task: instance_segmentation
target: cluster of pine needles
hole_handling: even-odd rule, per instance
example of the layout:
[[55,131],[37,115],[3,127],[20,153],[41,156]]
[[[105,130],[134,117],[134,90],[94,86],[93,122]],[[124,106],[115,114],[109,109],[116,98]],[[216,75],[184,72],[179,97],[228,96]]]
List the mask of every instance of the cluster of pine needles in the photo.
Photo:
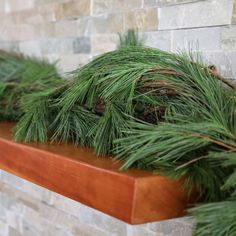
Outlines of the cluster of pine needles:
[[236,235],[236,85],[219,75],[215,67],[207,65],[203,62],[199,54],[191,52],[171,53],[152,48],[145,47],[134,31],[130,31],[125,35],[120,37],[120,44],[117,50],[109,52],[97,57],[87,64],[67,74],[67,79],[62,78],[58,72],[55,64],[51,64],[45,61],[11,53],[0,52],[0,120],[9,120],[18,121],[15,130],[15,137],[17,141],[53,142],[68,142],[93,148],[98,156],[113,154],[114,158],[123,160],[122,170],[132,167],[151,170],[158,174],[163,174],[177,178],[184,177],[187,187],[191,190],[193,186],[199,191],[203,202],[188,211],[197,220],[195,234],[199,236],[218,235],[216,236]]

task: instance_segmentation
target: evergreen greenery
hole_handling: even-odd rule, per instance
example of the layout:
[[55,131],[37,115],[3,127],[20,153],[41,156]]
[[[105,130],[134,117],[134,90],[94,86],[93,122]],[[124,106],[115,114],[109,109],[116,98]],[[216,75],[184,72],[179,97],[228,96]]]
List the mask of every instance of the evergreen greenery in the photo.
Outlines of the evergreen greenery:
[[17,121],[22,114],[21,100],[27,101],[27,96],[25,100],[25,96],[28,94],[32,94],[40,91],[45,92],[45,90],[51,87],[54,88],[61,80],[57,72],[55,65],[47,63],[46,61],[34,58],[26,57],[12,53],[8,53],[0,50],[0,120],[12,120]]
[[129,30],[124,34],[119,34],[119,37],[120,41],[119,39],[118,49],[121,49],[122,47],[137,46],[143,46],[144,42],[144,39],[139,36],[138,31],[134,30],[135,29],[131,29]]
[[41,141],[71,142],[77,145],[85,145],[94,148],[97,155],[115,154],[115,158],[124,160],[122,169],[133,167],[152,170],[158,174],[162,173],[175,178],[184,177],[189,190],[194,186],[200,192],[203,203],[189,210],[190,214],[194,216],[197,222],[196,235],[236,235],[236,86],[218,74],[216,68],[203,63],[200,56],[191,52],[176,54],[142,46],[142,42],[135,31],[130,31],[126,34],[120,36],[120,44],[117,50],[103,54],[87,64],[68,74],[69,79],[63,81],[58,74],[55,66],[41,60],[0,52],[0,120],[19,120],[15,130],[15,136],[17,140],[30,141]]

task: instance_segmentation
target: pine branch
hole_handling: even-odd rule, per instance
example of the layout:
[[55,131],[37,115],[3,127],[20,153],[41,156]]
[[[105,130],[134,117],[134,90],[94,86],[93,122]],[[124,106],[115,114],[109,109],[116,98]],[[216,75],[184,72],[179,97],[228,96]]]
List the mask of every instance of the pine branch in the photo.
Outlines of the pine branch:
[[199,236],[210,236],[214,235],[225,236],[231,236],[236,235],[236,200],[235,198],[224,201],[211,203],[196,206],[196,207],[190,210],[189,211],[190,214],[194,216],[195,220],[197,221],[197,225],[196,230],[194,235]]
[[[225,202],[195,208],[191,212],[198,220],[196,231],[198,235],[210,235],[211,231],[219,235],[233,235],[235,231],[235,216],[233,212],[235,201],[228,198],[235,196],[235,181],[236,119],[235,86],[218,74],[217,70],[204,64],[199,56],[195,57],[191,52],[175,54],[141,46],[137,34],[133,31],[129,31],[121,40],[120,49],[106,53],[96,58],[87,64],[70,73],[71,82],[62,80],[58,74],[55,66],[43,61],[10,54],[0,53],[0,119],[20,119],[16,129],[16,140],[35,141],[45,141],[49,139],[53,141],[68,142],[94,147],[98,155],[113,153],[124,162],[123,168],[134,167],[153,170],[157,173],[164,173],[170,176],[179,177],[185,176],[187,186],[196,186],[203,198],[212,201],[225,200]],[[221,210],[225,219],[221,222],[217,210]],[[228,87],[223,86],[224,82]]]

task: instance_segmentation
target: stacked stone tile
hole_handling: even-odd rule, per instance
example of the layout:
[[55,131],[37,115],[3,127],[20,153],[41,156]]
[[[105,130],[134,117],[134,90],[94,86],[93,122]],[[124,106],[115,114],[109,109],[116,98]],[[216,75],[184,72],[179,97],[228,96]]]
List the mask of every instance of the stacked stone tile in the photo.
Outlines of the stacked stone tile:
[[47,58],[52,61],[59,59],[62,70],[67,71],[72,70],[80,64],[84,64],[94,56],[116,48],[118,38],[116,33],[125,31],[130,28],[137,28],[146,39],[147,45],[171,51],[176,51],[179,49],[188,49],[190,43],[204,53],[205,58],[218,66],[226,77],[236,77],[236,70],[234,64],[236,57],[236,0],[134,0],[130,1],[120,0],[27,0],[0,0],[0,48],[22,52],[29,55],[33,55]]
[[138,225],[130,225],[107,215],[50,191],[40,187],[6,172],[0,170],[0,236],[181,236],[191,236],[193,224],[192,220],[186,217],[167,221]]

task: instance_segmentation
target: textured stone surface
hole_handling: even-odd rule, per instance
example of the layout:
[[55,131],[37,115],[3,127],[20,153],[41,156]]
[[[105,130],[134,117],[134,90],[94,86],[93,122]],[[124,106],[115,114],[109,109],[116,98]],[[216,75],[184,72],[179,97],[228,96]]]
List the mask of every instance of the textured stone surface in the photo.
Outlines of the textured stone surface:
[[148,32],[144,33],[141,35],[146,45],[150,47],[158,48],[162,50],[170,51],[171,49],[171,32],[169,31],[157,32],[159,31],[156,31],[152,32]]
[[112,4],[113,0],[93,0],[92,16],[93,15],[97,15],[106,14],[111,11],[112,7]]
[[67,18],[68,19],[78,18],[82,16],[88,16],[90,13],[90,1],[86,0],[80,0],[78,1],[70,2],[56,5],[54,10],[55,18],[59,20]]
[[60,21],[53,24],[49,24],[53,27],[51,30],[53,34],[51,35],[55,37],[60,37],[64,38],[69,37],[74,37],[76,34],[78,27],[78,22],[75,20],[72,20],[68,21]]
[[7,2],[3,1],[0,1],[0,13],[4,13],[5,11],[5,3]]
[[164,235],[191,235],[193,230],[194,222],[193,220],[187,217],[183,217],[185,218],[181,218],[181,220],[177,219],[173,221],[174,220],[169,220],[161,222],[150,223],[148,226],[148,228],[152,231],[157,233],[161,232]]
[[231,50],[236,50],[236,26],[232,26],[230,27],[226,27],[222,29],[222,34],[221,38],[222,42],[221,41],[222,45],[222,49],[224,50],[228,50],[233,51]]
[[157,9],[155,8],[148,8],[146,9],[133,11],[125,13],[125,30],[132,28],[138,29],[140,31],[152,31],[157,30],[158,21],[157,16]]
[[80,37],[76,38],[73,42],[73,51],[76,55],[77,53],[84,54],[82,53],[86,54],[89,54],[91,49],[90,46],[90,38],[88,37]]
[[[145,45],[158,48],[165,50],[175,51],[179,49],[197,48],[207,55],[226,55],[235,51],[235,33],[234,24],[236,24],[236,0],[134,0],[130,1],[120,0],[82,0],[78,1],[72,0],[22,0],[20,5],[18,0],[2,0],[0,3],[0,49],[16,51],[22,52],[28,55],[33,55],[48,58],[51,62],[60,59],[60,68],[67,71],[74,68],[79,65],[89,61],[92,57],[102,53],[116,49],[118,40],[116,33],[122,33],[130,28],[138,29],[145,39]],[[233,68],[228,68],[229,65],[235,67],[232,59],[230,64],[223,60],[219,60],[217,56],[215,60],[221,64],[217,65],[225,70],[233,71]]]
[[16,41],[20,41],[31,40],[36,38],[40,35],[38,35],[38,31],[35,31],[35,28],[29,25],[24,24],[20,25],[9,25],[5,24],[0,26],[1,37],[0,39],[2,40],[6,40],[10,41],[11,40]]
[[[130,225],[91,208],[35,185],[29,182],[0,170],[0,236],[101,236],[162,236],[191,236],[193,221],[185,217],[171,220],[139,225]],[[46,198],[42,196],[47,196]]]
[[221,49],[221,34],[222,28],[220,27],[212,27],[208,28],[201,28],[189,29],[179,30],[173,31],[172,36],[172,50],[174,51],[181,50],[185,50],[191,48],[198,49],[202,51],[217,51]]
[[199,1],[187,4],[178,5],[174,6],[164,7],[158,9],[159,25],[159,29],[163,30],[164,29],[177,29],[184,28],[201,27],[219,25],[226,25],[231,23],[232,12],[233,8],[233,0],[209,0],[205,1]]
[[225,52],[219,51],[217,52],[202,52],[204,60],[210,64],[212,64],[216,65],[220,72],[222,74],[226,77],[230,79],[235,79],[236,81],[236,65],[235,67],[236,61],[236,51]]
[[[196,2],[200,0],[144,0],[144,6],[161,6],[174,5],[183,3],[187,3]],[[205,0],[201,0],[203,1]]]
[[233,11],[232,18],[232,22],[230,23],[235,24],[236,24],[236,0],[234,0]]
[[80,37],[76,38],[66,38],[62,39],[54,38],[40,41],[40,47],[43,54],[55,54],[80,53],[89,53],[90,51],[90,46],[89,39],[85,37]]
[[10,41],[0,41],[0,49],[8,51],[12,51],[17,52],[19,51],[19,46],[18,42]]
[[122,32],[124,29],[124,14],[120,14],[119,13],[115,14],[111,14],[98,16],[92,18],[92,32],[93,34],[108,33],[113,33]]
[[0,222],[0,235],[4,236],[8,234],[8,226],[5,222],[1,221]]
[[19,50],[20,52],[25,54],[26,55],[40,57],[42,57],[42,53],[41,46],[39,41],[24,41],[19,43]]
[[91,40],[91,51],[93,56],[96,55],[104,53],[108,51],[112,51],[112,50],[116,49],[119,36],[115,34],[97,34],[99,35],[94,35]]
[[56,56],[53,61],[55,61],[55,59],[58,59],[59,61],[59,67],[60,67],[62,71],[67,72],[71,71],[77,68],[83,64],[88,63],[91,58],[91,56],[87,54],[61,54],[63,55],[59,54],[61,55]]
[[111,5],[111,11],[115,12],[124,11],[132,10],[136,9],[141,8],[142,4],[142,0],[134,0],[130,1],[124,0],[112,0]]
[[33,8],[35,0],[20,0],[22,1],[16,0],[6,0],[5,3],[5,8],[6,12],[21,11],[19,10],[29,9]]

